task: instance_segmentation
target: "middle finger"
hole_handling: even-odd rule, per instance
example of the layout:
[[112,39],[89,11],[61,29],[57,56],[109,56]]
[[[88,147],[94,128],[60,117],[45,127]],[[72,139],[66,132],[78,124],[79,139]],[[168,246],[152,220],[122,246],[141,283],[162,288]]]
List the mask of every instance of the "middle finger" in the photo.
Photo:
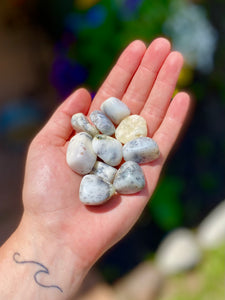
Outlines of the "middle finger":
[[123,102],[127,104],[133,114],[139,114],[147,99],[152,88],[158,73],[162,66],[167,56],[169,55],[171,47],[170,43],[167,39],[163,38],[157,38],[151,43],[146,52],[140,64],[140,65],[130,83],[122,99]]

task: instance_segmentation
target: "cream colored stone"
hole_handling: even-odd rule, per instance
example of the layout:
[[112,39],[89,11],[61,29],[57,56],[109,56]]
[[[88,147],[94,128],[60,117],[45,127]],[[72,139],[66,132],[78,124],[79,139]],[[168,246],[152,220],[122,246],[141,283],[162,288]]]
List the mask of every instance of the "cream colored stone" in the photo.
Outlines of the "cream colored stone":
[[146,137],[147,135],[147,126],[146,122],[144,118],[138,115],[130,115],[121,121],[115,132],[115,136],[117,140],[124,144],[130,141],[139,137]]

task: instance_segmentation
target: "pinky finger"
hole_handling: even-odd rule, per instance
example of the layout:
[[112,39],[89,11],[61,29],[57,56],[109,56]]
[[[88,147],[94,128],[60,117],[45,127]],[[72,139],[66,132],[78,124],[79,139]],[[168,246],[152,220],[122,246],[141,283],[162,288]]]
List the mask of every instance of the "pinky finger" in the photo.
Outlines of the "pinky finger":
[[186,93],[180,91],[174,98],[170,104],[164,119],[160,126],[152,138],[158,143],[161,154],[161,161],[163,165],[165,162],[172,148],[179,136],[183,129],[188,117],[190,114],[191,101],[190,96]]

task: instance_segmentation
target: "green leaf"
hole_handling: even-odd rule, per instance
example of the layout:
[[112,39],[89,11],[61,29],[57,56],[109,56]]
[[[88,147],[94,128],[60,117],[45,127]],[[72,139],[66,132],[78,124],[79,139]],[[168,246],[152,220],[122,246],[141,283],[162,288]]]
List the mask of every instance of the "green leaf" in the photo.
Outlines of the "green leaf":
[[167,176],[162,179],[150,202],[149,201],[149,206],[150,212],[153,218],[160,227],[165,230],[170,230],[182,224],[183,215],[183,211],[181,201],[181,195],[184,188],[184,182],[179,177],[173,177]]

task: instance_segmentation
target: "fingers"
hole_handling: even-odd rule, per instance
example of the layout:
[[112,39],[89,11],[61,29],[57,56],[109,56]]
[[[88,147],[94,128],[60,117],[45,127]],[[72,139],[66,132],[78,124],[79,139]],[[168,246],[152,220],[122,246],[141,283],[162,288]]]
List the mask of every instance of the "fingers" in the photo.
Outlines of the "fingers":
[[148,126],[148,131],[150,138],[157,129],[161,123],[164,117],[172,97],[176,84],[179,74],[183,64],[183,59],[182,55],[178,52],[171,52],[166,59],[162,67],[159,72],[155,82],[153,86],[149,96],[142,110],[141,115],[147,120]]
[[170,52],[171,47],[170,42],[166,39],[162,38],[158,38],[153,41],[148,48],[142,60],[140,65],[133,78],[122,100],[124,102],[127,104],[133,114],[138,114],[144,106],[145,102],[149,95],[158,73],[166,58]]
[[183,62],[183,56],[178,52],[170,52],[171,47],[169,41],[163,38],[158,38],[151,43],[147,50],[144,44],[140,41],[135,41],[126,48],[98,92],[91,106],[89,113],[95,109],[99,109],[101,103],[109,97],[114,96],[120,99],[126,103],[130,109],[132,113],[140,114],[147,120],[149,136],[152,136],[160,125],[168,108]]
[[154,134],[153,139],[158,143],[161,155],[162,160],[162,164],[164,163],[168,156],[183,127],[186,120],[189,114],[190,110],[190,106],[191,102],[190,97],[187,93],[181,92],[175,96],[170,105],[163,121],[158,129]]
[[98,109],[103,101],[112,96],[116,97],[121,99],[130,82],[130,81],[138,67],[143,56],[146,50],[144,43],[138,40],[131,43],[123,52],[119,58],[116,64],[111,71],[96,95],[91,107],[91,111]]
[[48,137],[49,142],[54,143],[55,146],[64,146],[66,142],[69,138],[73,131],[71,124],[71,118],[73,114],[80,112],[87,113],[90,106],[91,100],[91,95],[83,88],[76,91],[60,105],[43,129],[41,130],[40,135]]
[[[157,143],[159,147],[161,156],[156,160],[148,164],[141,165],[146,177],[150,179],[146,181],[146,187],[147,191],[151,196],[156,186],[163,166],[178,137],[181,133],[190,111],[191,101],[189,95],[183,92],[176,95],[172,101],[168,109],[164,119],[160,126],[153,136],[153,138]],[[144,206],[150,197],[146,197],[146,198],[142,200]]]

